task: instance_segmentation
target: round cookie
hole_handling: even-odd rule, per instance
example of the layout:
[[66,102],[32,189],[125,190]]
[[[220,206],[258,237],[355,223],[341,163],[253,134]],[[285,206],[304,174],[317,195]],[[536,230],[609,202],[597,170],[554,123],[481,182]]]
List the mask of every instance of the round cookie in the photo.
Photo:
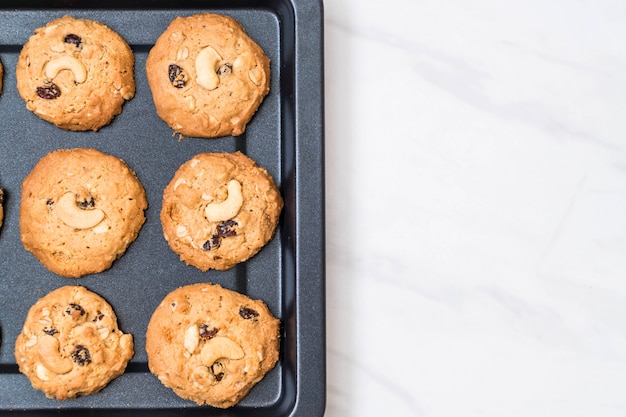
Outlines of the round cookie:
[[16,70],[17,86],[19,93],[26,103],[26,107],[41,118],[63,129],[77,131],[97,130],[110,123],[113,118],[122,111],[122,104],[135,95],[134,69],[134,56],[129,46],[121,36],[100,22],[65,16],[49,22],[44,28],[38,28],[23,47],[20,54]]
[[195,156],[180,167],[164,191],[160,216],[165,238],[171,248],[185,262],[203,271],[210,269],[227,270],[255,255],[274,235],[284,202],[273,179],[268,172],[242,153],[231,153],[202,153]]
[[175,18],[160,36],[151,50],[146,63],[147,76],[157,113],[176,132],[186,136],[209,138],[231,135],[236,136],[243,133],[248,123],[269,91],[270,77],[270,63],[263,51],[245,32],[241,25],[231,17],[214,14],[199,14],[191,16]]
[[147,207],[145,191],[134,173],[121,159],[94,149],[78,148],[53,151],[42,158],[23,181],[20,210],[20,230],[22,243],[26,249],[34,254],[49,270],[65,277],[76,278],[108,269],[116,259],[124,253],[127,247],[137,236],[145,220],[144,211]]
[[146,345],[149,369],[165,385],[181,397],[195,402],[200,405],[208,404],[215,407],[226,408],[237,404],[276,364],[279,354],[279,320],[274,317],[263,302],[212,284],[193,284],[176,289],[166,296],[153,313],[147,328]]
[[1,61],[0,64],[0,94],[2,93],[3,85],[3,81],[4,71]]
[[14,354],[20,371],[29,378],[33,387],[44,392],[47,397],[60,400],[98,392],[112,380],[122,374],[134,353],[132,335],[121,332],[118,327],[116,315],[109,304],[100,296],[80,286],[65,286],[51,292],[38,300],[29,310],[23,328],[16,341]]

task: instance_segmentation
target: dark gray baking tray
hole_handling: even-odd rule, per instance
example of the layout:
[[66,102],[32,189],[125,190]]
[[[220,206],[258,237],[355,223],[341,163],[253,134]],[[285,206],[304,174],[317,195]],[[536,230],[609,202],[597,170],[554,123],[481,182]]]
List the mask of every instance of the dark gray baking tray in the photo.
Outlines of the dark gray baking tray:
[[[0,6],[0,59],[5,67],[4,90],[0,98],[0,186],[6,190],[5,219],[0,236],[0,415],[45,416],[49,415],[244,416],[322,416],[325,406],[325,296],[323,118],[323,21],[321,0],[237,0],[193,1],[127,0],[123,1],[5,0]],[[136,171],[147,192],[149,203],[146,222],[137,239],[110,270],[76,280],[64,279],[46,270],[21,244],[19,233],[19,200],[22,180],[42,156],[56,148],[93,147],[122,158]],[[227,410],[201,407],[177,397],[148,372],[145,348],[145,329],[153,310],[167,293],[179,286],[199,282],[214,282],[256,298],[263,299],[283,323],[280,362],[239,405]],[[222,13],[236,18],[267,53],[272,63],[271,91],[243,135],[212,140],[190,138],[178,139],[156,114],[145,75],[145,61],[152,44],[174,17],[204,12]],[[204,273],[183,264],[165,243],[159,220],[162,191],[179,165],[201,151],[244,151],[274,176],[284,196],[285,206],[276,238],[255,257],[229,271]],[[110,125],[97,132],[66,132],[30,114],[16,91],[15,68],[19,51],[34,29],[64,14],[99,20],[120,33],[134,50],[137,93]],[[51,400],[32,388],[27,378],[18,372],[13,353],[14,343],[29,308],[42,295],[62,285],[80,284],[104,296],[117,312],[121,329],[134,335],[136,352],[126,372],[99,393],[66,401]]]

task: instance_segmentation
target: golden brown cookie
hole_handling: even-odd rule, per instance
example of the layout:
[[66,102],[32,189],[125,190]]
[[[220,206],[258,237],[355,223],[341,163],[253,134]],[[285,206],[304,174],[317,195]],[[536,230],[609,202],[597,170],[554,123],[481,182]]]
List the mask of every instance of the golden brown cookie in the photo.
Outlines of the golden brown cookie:
[[119,330],[116,316],[110,305],[100,296],[80,286],[65,286],[51,292],[40,299],[30,308],[22,330],[16,340],[14,353],[20,372],[28,377],[33,387],[44,392],[47,397],[60,400],[98,392],[112,380],[123,373],[134,352],[132,335],[126,334]]
[[26,103],[27,108],[41,118],[50,122],[63,129],[78,131],[97,130],[110,123],[113,118],[122,111],[122,104],[133,97],[135,93],[134,70],[134,56],[129,46],[121,36],[105,25],[96,21],[66,16],[49,22],[44,28],[38,28],[21,50],[16,71],[17,85],[19,93]]
[[164,235],[171,248],[186,263],[204,271],[210,269],[227,270],[255,255],[274,235],[283,205],[283,200],[273,179],[268,172],[242,153],[202,153],[195,156],[180,167],[164,191],[162,209],[160,214]]
[[209,138],[230,135],[236,136],[243,133],[248,123],[269,91],[270,75],[269,59],[262,50],[245,32],[242,26],[231,17],[215,14],[198,14],[193,16],[176,18],[157,40],[150,52],[146,64],[146,72],[158,115],[176,132],[188,136]]
[[144,211],[147,207],[145,191],[134,173],[121,159],[94,149],[79,148],[58,150],[43,156],[23,182],[20,211],[20,225],[21,239],[26,249],[31,252],[50,270],[65,277],[76,278],[108,269],[116,259],[124,253],[127,247],[137,236],[145,220]]
[[146,337],[149,370],[166,386],[170,388],[179,396],[202,405],[207,404],[215,407],[226,408],[236,404],[275,366],[279,355],[279,320],[274,317],[263,302],[212,284],[195,284],[179,288],[167,295],[156,309],[148,325]]
[[0,187],[0,227],[1,227],[3,223],[4,213],[4,207],[3,209],[4,203],[4,192]]

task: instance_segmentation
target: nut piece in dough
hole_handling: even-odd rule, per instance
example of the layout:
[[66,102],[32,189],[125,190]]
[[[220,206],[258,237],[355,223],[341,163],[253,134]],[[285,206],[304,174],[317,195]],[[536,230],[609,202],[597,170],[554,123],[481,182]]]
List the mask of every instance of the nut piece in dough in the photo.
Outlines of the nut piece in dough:
[[78,229],[89,229],[100,223],[105,218],[105,213],[101,210],[97,208],[89,209],[78,207],[74,192],[67,192],[58,199],[56,208],[56,212],[60,219],[68,226]]
[[243,197],[241,189],[241,185],[239,181],[232,179],[227,186],[228,194],[226,200],[220,202],[210,203],[206,205],[204,213],[206,218],[209,222],[217,222],[229,220],[235,217],[239,212],[243,204]]
[[73,56],[64,56],[55,58],[45,64],[44,69],[45,74],[48,79],[53,80],[60,71],[67,70],[73,73],[76,83],[84,83],[87,78],[86,68],[82,62]]
[[220,82],[220,79],[216,72],[219,63],[222,58],[212,46],[207,46],[201,50],[196,58],[196,62],[195,62],[197,78],[196,80],[199,85],[209,90],[213,90],[217,88]]

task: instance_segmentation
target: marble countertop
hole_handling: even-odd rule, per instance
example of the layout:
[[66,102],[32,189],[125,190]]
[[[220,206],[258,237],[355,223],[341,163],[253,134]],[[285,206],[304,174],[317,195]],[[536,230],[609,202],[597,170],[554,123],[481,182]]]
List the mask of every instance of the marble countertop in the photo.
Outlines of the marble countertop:
[[325,1],[327,280],[327,417],[408,416],[625,416],[626,408],[626,2],[615,0],[490,0],[329,0]]

